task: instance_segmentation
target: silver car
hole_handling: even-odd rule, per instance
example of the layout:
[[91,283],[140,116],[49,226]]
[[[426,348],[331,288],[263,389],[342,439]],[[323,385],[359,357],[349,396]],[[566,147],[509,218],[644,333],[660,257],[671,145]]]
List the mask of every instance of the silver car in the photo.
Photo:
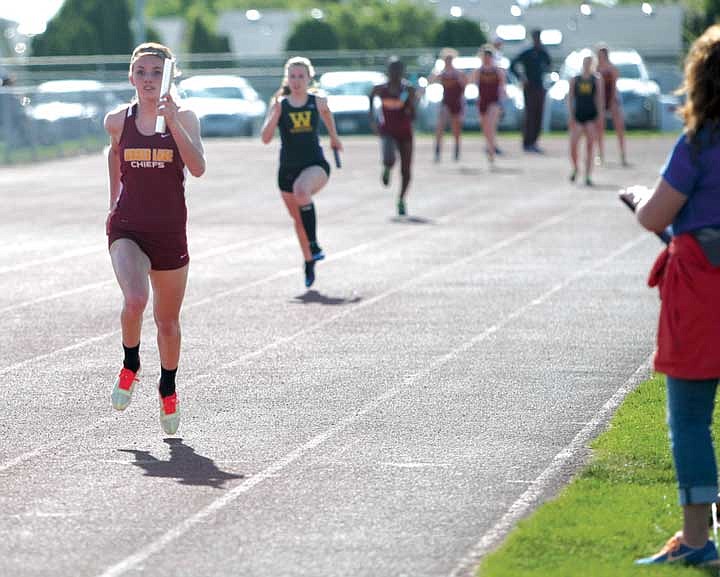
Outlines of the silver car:
[[369,95],[374,86],[386,82],[386,77],[384,73],[373,71],[338,71],[324,73],[320,78],[320,87],[327,98],[328,106],[333,113],[338,134],[361,133],[371,132],[369,120]]
[[[506,98],[501,100],[502,112],[498,128],[502,130],[518,130],[522,125],[524,109],[524,100],[522,87],[518,85],[517,80],[509,69],[509,62],[508,58],[502,58],[498,66],[504,70],[506,77]],[[427,130],[434,130],[437,122],[438,109],[441,105],[443,96],[443,89],[442,84],[436,82],[428,84],[426,79],[420,79],[420,86],[424,89],[418,112],[418,120],[421,128]],[[479,92],[478,85],[468,82],[465,88],[465,110],[463,128],[468,129],[480,129],[481,125],[477,103]],[[474,71],[481,66],[483,60],[479,57],[460,56],[453,60],[454,67],[464,73],[469,79]],[[438,74],[444,67],[444,61],[438,58],[430,74]]]
[[258,133],[264,119],[267,106],[250,84],[245,78],[232,75],[207,75],[190,77],[181,81],[178,86],[184,105],[195,112],[200,120],[202,136],[251,136]]
[[[658,127],[658,117],[660,89],[657,83],[651,80],[641,56],[634,50],[612,51],[608,54],[611,62],[618,70],[617,90],[624,111],[625,123],[628,128],[637,128],[654,129]],[[557,130],[567,129],[568,121],[567,100],[570,80],[580,73],[584,52],[574,51],[567,56],[559,73],[559,78],[550,88],[548,92],[550,112],[550,128]]]

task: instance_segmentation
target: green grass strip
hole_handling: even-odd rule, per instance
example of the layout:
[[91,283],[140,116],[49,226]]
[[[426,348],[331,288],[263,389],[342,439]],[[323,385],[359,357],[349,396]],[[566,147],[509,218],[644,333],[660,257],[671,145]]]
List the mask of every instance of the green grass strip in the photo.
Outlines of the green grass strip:
[[[667,435],[665,383],[663,375],[655,375],[627,396],[605,432],[592,443],[593,458],[557,498],[543,505],[529,517],[521,522],[498,549],[484,558],[477,574],[482,577],[641,577],[696,575],[717,575],[717,570],[672,566],[638,567],[633,565],[634,559],[656,553],[669,537],[681,527],[682,519]],[[716,440],[720,427],[716,409],[713,430]]]

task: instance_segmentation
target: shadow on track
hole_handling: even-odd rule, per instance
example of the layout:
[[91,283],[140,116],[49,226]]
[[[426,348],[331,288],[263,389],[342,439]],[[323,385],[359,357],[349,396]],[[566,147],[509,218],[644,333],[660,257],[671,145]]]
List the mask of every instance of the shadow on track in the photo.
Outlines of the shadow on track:
[[399,223],[416,224],[433,225],[437,223],[433,220],[422,217],[412,216],[397,216],[389,219],[392,222]]
[[304,304],[319,304],[333,306],[352,304],[359,303],[363,298],[359,296],[354,296],[353,298],[337,297],[330,297],[315,290],[308,290],[307,292],[301,295],[294,297],[293,303]]
[[149,451],[126,449],[119,449],[119,451],[133,454],[136,460],[132,464],[145,470],[144,475],[150,477],[175,478],[180,484],[195,486],[206,486],[221,489],[226,481],[233,479],[243,479],[245,475],[238,475],[220,470],[210,458],[197,454],[194,449],[178,438],[167,438],[163,440],[170,446],[170,459],[166,461],[159,460],[151,455]]

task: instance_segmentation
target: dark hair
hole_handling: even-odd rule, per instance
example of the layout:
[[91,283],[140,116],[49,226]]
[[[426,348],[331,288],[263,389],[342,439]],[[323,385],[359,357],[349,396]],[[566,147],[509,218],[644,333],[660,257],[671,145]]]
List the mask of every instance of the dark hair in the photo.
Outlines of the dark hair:
[[683,85],[676,92],[687,96],[685,104],[679,108],[679,114],[684,121],[686,134],[689,142],[695,144],[695,138],[700,130],[707,124],[717,130],[720,119],[720,25],[712,25],[692,45],[685,61]]
[[533,40],[539,41],[540,39],[542,30],[537,28],[531,31],[531,36]]

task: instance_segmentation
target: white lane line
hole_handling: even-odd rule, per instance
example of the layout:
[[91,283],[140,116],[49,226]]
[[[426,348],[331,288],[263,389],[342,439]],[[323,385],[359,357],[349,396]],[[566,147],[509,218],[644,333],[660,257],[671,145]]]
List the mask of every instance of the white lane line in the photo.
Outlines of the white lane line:
[[548,467],[532,482],[530,487],[514,502],[505,514],[477,543],[466,555],[448,577],[474,577],[481,559],[504,539],[516,523],[531,512],[539,503],[542,496],[561,476],[567,465],[575,460],[579,454],[585,451],[587,445],[612,416],[628,394],[651,375],[652,360],[654,356],[650,355],[604,405],[591,421],[586,424],[563,450],[556,455]]
[[36,266],[43,265],[80,256],[86,256],[90,254],[97,253],[99,254],[102,250],[99,246],[94,245],[94,246],[69,251],[52,256],[44,258],[27,261],[19,264],[0,267],[0,274],[15,272]]
[[[78,287],[54,293],[26,301],[10,305],[0,309],[0,314],[29,307],[38,304],[94,290],[103,287],[114,284],[114,279],[108,279],[103,281],[82,285]],[[272,240],[281,240],[275,235],[263,237],[258,237],[227,245],[206,250],[191,256],[193,261],[200,260],[223,254]]]
[[[361,408],[341,420],[334,426],[314,437],[259,473],[250,477],[193,515],[185,519],[168,531],[136,552],[108,568],[98,577],[117,577],[131,570],[189,531],[198,524],[233,502],[256,486],[273,477],[317,447],[375,410],[383,403],[406,390],[408,386],[462,354],[468,351],[530,309],[544,302],[563,288],[596,269],[601,267],[648,239],[649,235],[643,233],[635,239],[626,243],[621,247],[595,263],[577,272],[544,293],[538,298],[527,303],[506,316],[491,327],[484,330],[466,342],[434,360],[426,367],[413,375],[408,375],[401,384],[364,404]],[[455,262],[461,262],[468,259],[464,258]],[[605,406],[600,414],[605,414]],[[564,213],[567,215],[575,210]]]
[[[583,209],[583,205],[579,204],[574,207],[537,224],[531,228],[507,238],[467,256],[437,268],[432,268],[424,274],[407,281],[401,285],[351,307],[322,321],[306,327],[287,337],[282,337],[260,348],[246,354],[232,362],[213,369],[212,373],[198,374],[196,380],[203,378],[246,361],[251,358],[260,356],[267,351],[298,338],[298,336],[308,333],[388,296],[394,294],[413,283],[425,279],[435,273],[444,271],[455,264],[464,263],[473,258],[484,256],[507,247],[512,244],[529,238],[541,230],[555,225]],[[25,360],[0,370],[0,375],[7,373],[38,360],[42,360],[55,354],[80,348],[84,345],[120,334],[118,329],[33,358]],[[51,443],[42,445],[31,451],[20,455],[4,463],[0,463],[0,473],[36,456],[48,449],[63,444],[69,435]],[[185,307],[189,308],[210,302],[214,299],[230,295],[240,291],[240,286],[217,295],[203,299]],[[295,268],[266,277],[265,281],[296,273]],[[389,236],[384,240],[393,240],[398,237],[415,232],[413,227]],[[349,254],[361,248],[354,247],[343,252]],[[246,286],[259,284],[264,281],[255,281]],[[491,326],[488,335],[496,329]],[[358,246],[371,246],[373,242]],[[340,258],[337,254],[334,258]]]
[[93,290],[112,284],[113,280],[105,280],[99,282],[87,284],[76,288],[57,292],[30,300],[10,305],[0,309],[0,314],[6,313],[50,301],[65,297],[74,295]]
[[[199,374],[197,378],[202,378],[221,370],[231,368],[244,363],[248,360],[260,356],[268,351],[285,344],[296,341],[300,337],[309,332],[316,330],[354,313],[358,310],[373,305],[379,301],[401,292],[411,286],[452,268],[478,258],[484,257],[503,249],[515,243],[531,237],[543,229],[556,225],[580,210],[580,205],[554,216],[528,229],[480,250],[445,264],[430,269],[423,274],[414,277],[374,297],[364,300],[322,320],[285,337],[279,338],[265,346],[238,357],[231,361],[213,369],[212,373]],[[361,250],[362,244],[348,251]],[[491,332],[496,329],[490,327]]]
[[[257,280],[246,283],[238,286],[183,305],[183,310],[191,309],[197,306],[208,304],[220,299],[237,294],[251,288],[298,273],[298,269],[293,267],[272,274]],[[20,361],[12,365],[0,368],[0,376],[38,361],[46,359],[56,354],[67,352],[112,336],[120,333],[120,329],[78,341],[77,343]],[[408,236],[419,233],[421,229],[413,227],[409,227],[400,231],[377,240],[363,243],[329,256],[324,262],[333,262],[362,251]],[[464,214],[469,210],[465,207],[440,217],[436,222],[445,222],[450,221],[458,214]],[[576,212],[583,204],[576,206],[571,212]],[[245,242],[236,243],[245,246]],[[12,309],[20,305],[12,305]],[[148,311],[148,319],[152,313]],[[112,283],[112,280],[102,282]],[[283,343],[288,341],[283,339]],[[214,251],[219,249],[210,249]]]

